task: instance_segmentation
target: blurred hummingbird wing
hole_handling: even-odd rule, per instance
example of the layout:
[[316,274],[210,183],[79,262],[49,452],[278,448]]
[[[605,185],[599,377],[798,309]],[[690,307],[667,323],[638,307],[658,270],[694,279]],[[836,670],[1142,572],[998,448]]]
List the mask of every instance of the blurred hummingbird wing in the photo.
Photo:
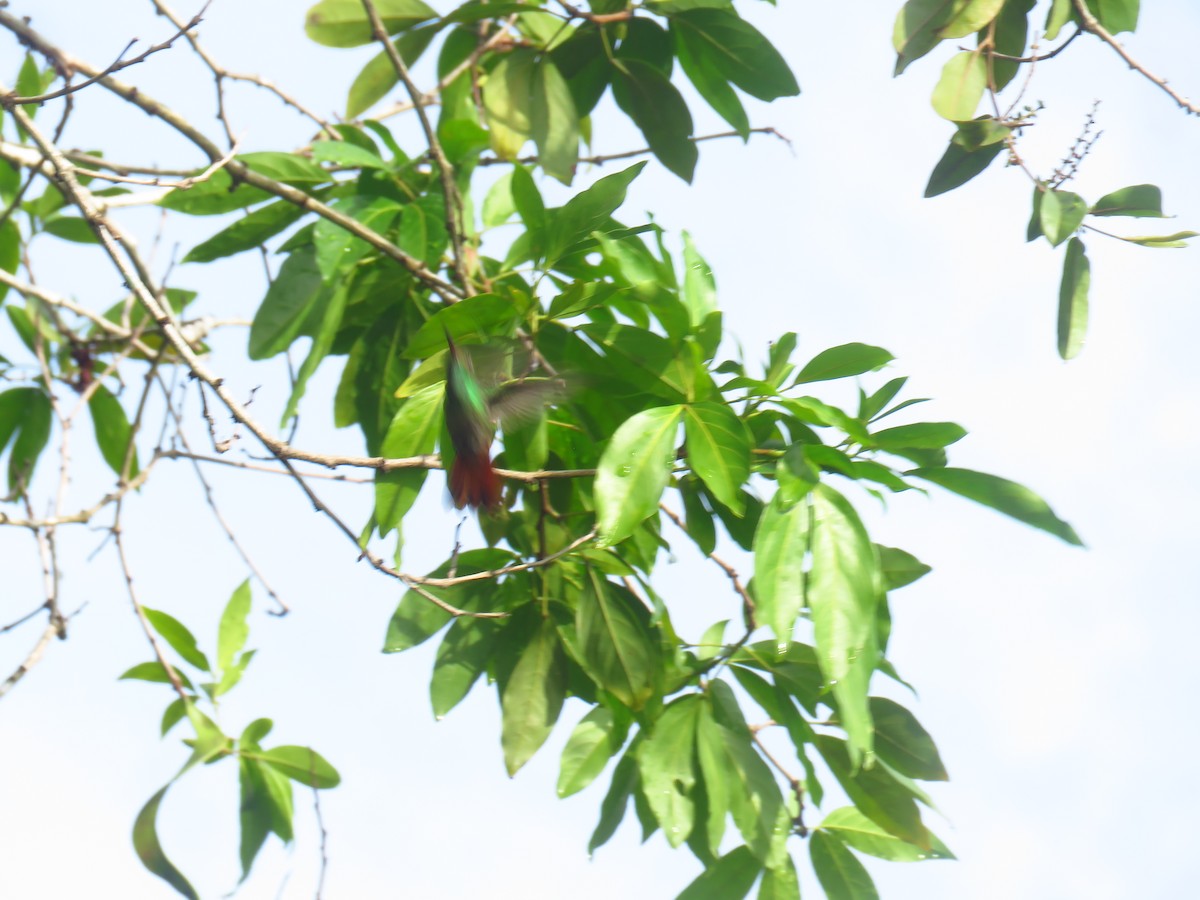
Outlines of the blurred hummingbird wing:
[[566,385],[562,379],[537,378],[531,377],[501,385],[489,398],[489,410],[493,418],[509,427],[523,422],[534,418],[548,405],[566,396]]

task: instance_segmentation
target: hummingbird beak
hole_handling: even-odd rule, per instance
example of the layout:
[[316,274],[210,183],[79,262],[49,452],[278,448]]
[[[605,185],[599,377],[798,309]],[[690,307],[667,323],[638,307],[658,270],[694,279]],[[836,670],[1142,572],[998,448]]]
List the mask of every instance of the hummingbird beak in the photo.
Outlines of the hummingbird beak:
[[452,358],[457,361],[459,358],[459,354],[457,346],[453,340],[448,329],[443,325],[443,330],[446,340],[448,349]]

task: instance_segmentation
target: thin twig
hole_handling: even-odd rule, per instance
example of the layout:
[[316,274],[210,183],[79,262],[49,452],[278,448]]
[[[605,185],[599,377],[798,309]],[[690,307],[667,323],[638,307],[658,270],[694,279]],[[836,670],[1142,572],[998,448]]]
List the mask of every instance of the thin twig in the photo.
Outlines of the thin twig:
[[1132,56],[1111,33],[1107,31],[1091,11],[1084,0],[1071,0],[1083,24],[1083,29],[1094,35],[1107,44],[1127,63],[1130,68],[1138,72],[1165,92],[1183,109],[1189,114],[1200,115],[1200,106],[1195,105],[1182,95],[1169,86],[1167,79],[1154,74]]

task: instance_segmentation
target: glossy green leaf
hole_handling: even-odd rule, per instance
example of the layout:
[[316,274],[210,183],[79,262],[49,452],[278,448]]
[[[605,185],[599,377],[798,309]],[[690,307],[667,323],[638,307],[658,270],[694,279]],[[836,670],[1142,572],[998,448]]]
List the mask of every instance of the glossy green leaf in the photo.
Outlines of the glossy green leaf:
[[1087,204],[1079,195],[1065,191],[1052,190],[1042,193],[1040,209],[1040,225],[1043,232],[1052,245],[1057,246],[1071,236],[1079,227],[1087,211]]
[[935,111],[944,118],[956,122],[968,120],[974,116],[987,83],[987,63],[982,53],[966,51],[956,54],[945,64],[932,96],[932,104]]
[[[103,459],[118,476],[130,479],[136,477],[139,471],[136,449],[131,453],[132,428],[119,401],[104,385],[99,384],[87,403],[92,418],[94,435]],[[128,471],[125,467],[127,454],[129,458]]]
[[617,727],[612,712],[604,707],[596,706],[587,713],[576,726],[563,750],[556,792],[560,798],[570,796],[587,787],[604,770],[612,756],[619,752],[624,739],[624,729]]
[[750,124],[744,106],[725,75],[715,63],[711,56],[720,51],[710,47],[701,32],[694,28],[680,27],[672,22],[671,33],[674,43],[674,50],[681,67],[702,98],[745,139],[749,134]]
[[676,437],[683,407],[667,406],[648,409],[631,417],[619,427],[600,457],[594,487],[600,546],[611,546],[627,538],[642,521],[656,513],[661,496],[670,478],[676,451]]
[[884,450],[913,448],[922,449],[939,449],[954,443],[966,436],[966,430],[957,424],[948,422],[919,423],[884,429],[871,435],[875,445]]
[[811,614],[819,664],[838,704],[839,718],[848,735],[851,756],[855,765],[872,751],[872,729],[866,694],[877,657],[876,616],[882,579],[875,550],[853,506],[840,494],[822,483],[813,491],[812,561],[806,595]]
[[880,697],[870,697],[870,708],[876,732],[876,751],[881,759],[900,773],[909,777],[923,780],[942,781],[949,779],[932,738],[911,712],[893,701]]
[[1162,198],[1160,188],[1152,184],[1141,184],[1123,188],[1102,196],[1089,210],[1089,215],[1100,216],[1150,217],[1160,218],[1164,217],[1162,210]]
[[[275,199],[272,194],[243,182],[235,185],[232,177],[226,169],[219,169],[204,181],[195,184],[185,190],[172,190],[157,202],[162,207],[189,215],[216,215],[243,209],[254,204]],[[194,175],[201,175],[203,170],[197,170]]]
[[266,359],[285,351],[297,337],[322,295],[323,280],[313,250],[307,249],[291,253],[284,262],[255,315],[249,338],[249,357],[254,360]]
[[[158,660],[137,664],[118,676],[118,680],[138,680],[153,683],[171,684],[170,676],[165,668]],[[176,674],[183,686],[189,690],[193,689],[191,681],[182,670],[176,669]],[[181,706],[181,715],[183,711]]]
[[[305,32],[310,39],[319,44],[331,47],[354,47],[371,43],[374,39],[367,14],[360,0],[321,0],[307,11],[305,19]],[[420,0],[373,0],[388,35],[395,34],[428,19],[437,18],[437,13]]]
[[698,157],[697,147],[691,139],[693,132],[693,122],[685,101],[667,77],[651,64],[635,59],[626,59],[621,62],[613,81],[613,95],[619,107],[632,119],[644,136],[653,153],[665,167],[690,184]]
[[335,788],[340,782],[340,776],[330,763],[310,748],[299,746],[280,746],[255,754],[255,758],[267,764],[292,780],[310,787],[321,789]]
[[[8,482],[10,492],[29,484],[38,459],[48,442],[52,423],[52,408],[49,400],[40,388],[24,387],[11,389],[0,393],[0,453],[12,441],[9,457]],[[16,308],[9,306],[10,317]]]
[[557,66],[547,59],[540,62],[534,69],[531,85],[532,98],[530,115],[531,135],[537,147],[539,163],[547,174],[565,184],[571,184],[578,156],[579,140],[579,118],[568,86]]
[[692,470],[705,484],[717,500],[739,514],[743,511],[740,491],[750,474],[752,438],[745,424],[727,405],[715,403],[701,403],[685,405],[683,417],[685,429],[687,461]]
[[931,571],[931,567],[921,562],[911,554],[903,550],[876,544],[876,548],[879,555],[885,590],[890,591],[898,589],[914,582]]
[[1050,7],[1047,12],[1047,18],[1044,36],[1046,40],[1053,40],[1057,38],[1061,28],[1077,14],[1074,7],[1073,0],[1051,0]]
[[94,244],[98,243],[98,239],[85,219],[75,216],[57,216],[44,222],[43,227],[44,232],[68,241],[77,243]]
[[501,740],[507,773],[512,776],[532,757],[545,741],[556,723],[565,698],[567,677],[565,659],[553,620],[545,619],[523,650],[504,688],[501,700],[502,712]]
[[697,724],[702,705],[699,695],[688,694],[668,705],[655,723],[653,732],[642,741],[638,754],[638,766],[646,798],[670,845],[677,848],[688,838],[695,824],[695,804],[691,794],[699,775],[695,755]]
[[1113,34],[1135,31],[1139,17],[1140,0],[1088,0],[1089,7],[1106,30]]
[[843,740],[826,735],[817,735],[815,742],[817,748],[846,793],[861,812],[890,833],[926,851],[932,846],[929,834],[920,818],[920,812],[909,790],[879,763],[869,768],[853,769]]
[[781,492],[777,492],[763,511],[754,537],[754,585],[757,620],[770,626],[781,644],[793,640],[794,624],[805,602],[805,575],[804,566],[809,544],[811,512],[808,503],[802,502],[787,506]]
[[878,900],[879,896],[867,871],[859,861],[833,833],[818,829],[809,837],[809,849],[813,867],[826,896],[834,900]]
[[384,653],[402,652],[423,642],[443,628],[452,617],[451,614],[411,589],[404,594],[389,623],[383,649]]
[[329,163],[343,167],[365,169],[388,169],[388,164],[375,149],[370,149],[349,141],[319,140],[311,143],[312,158],[316,161]]
[[1187,246],[1186,240],[1200,235],[1197,231],[1187,230],[1168,235],[1138,236],[1131,237],[1119,235],[1119,239],[1132,243],[1151,248],[1182,248]]
[[757,900],[800,900],[800,887],[798,875],[793,860],[788,855],[784,860],[782,865],[764,870],[757,895]]
[[242,867],[242,875],[240,881],[244,881],[250,872],[254,861],[271,831],[271,814],[270,801],[263,783],[262,766],[254,760],[239,757],[239,820],[240,830],[239,855]]
[[955,0],[907,0],[897,15],[893,31],[893,44],[897,54],[895,74],[900,75],[910,63],[926,55],[943,39],[940,31],[953,13],[956,4]]
[[[547,238],[546,258],[551,261],[556,260],[566,249],[602,227],[612,215],[624,202],[629,185],[647,165],[644,161],[598,180],[587,189],[574,196],[557,211],[550,223]],[[520,175],[514,170],[513,195],[516,206],[527,226],[532,227],[544,216],[540,197],[527,172],[522,169]]]
[[955,122],[957,130],[951,142],[970,152],[988,146],[1003,142],[1012,134],[1012,128],[990,116],[982,116],[972,120]]
[[1074,358],[1081,351],[1086,338],[1089,308],[1088,296],[1090,287],[1090,265],[1083,242],[1073,237],[1068,245],[1064,261],[1063,274],[1059,292],[1058,325],[1058,350],[1060,357],[1066,360]]
[[[441,428],[444,390],[444,382],[439,382],[423,388],[405,402],[396,414],[385,435],[381,449],[382,456],[392,459],[405,458],[432,454]],[[427,476],[426,468],[400,468],[378,472],[375,479],[375,520],[381,536],[385,536],[399,525],[416,500]]]
[[1069,524],[1057,517],[1047,503],[1030,489],[1004,478],[971,470],[955,468],[920,468],[906,474],[924,479],[983,505],[993,508],[1017,520],[1048,532],[1073,545],[1082,546],[1082,542]]
[[610,839],[624,817],[630,797],[638,783],[638,770],[636,756],[636,748],[640,748],[640,740],[636,738],[614,769],[609,789],[601,804],[600,819],[588,845],[588,852],[591,854]]
[[234,590],[222,613],[219,624],[217,648],[217,670],[222,673],[233,664],[234,658],[244,647],[249,635],[249,626],[247,620],[251,607],[252,596],[248,578]]
[[938,36],[943,39],[951,39],[965,37],[981,30],[996,18],[1006,0],[955,0],[951,5],[952,11],[950,18],[939,29]]
[[133,827],[133,843],[136,852],[146,869],[166,881],[179,893],[191,900],[199,900],[199,896],[184,876],[165,855],[158,837],[156,827],[156,820],[159,807],[170,785],[168,784],[155,793],[139,812]]
[[672,31],[690,33],[688,47],[701,64],[714,67],[726,80],[757,99],[768,101],[798,94],[800,89],[785,60],[765,36],[729,8],[706,7],[687,10],[671,17]]
[[279,200],[256,209],[226,228],[191,249],[183,258],[182,262],[204,263],[260,247],[269,239],[285,229],[305,215],[307,210],[289,201]]
[[675,900],[740,900],[748,894],[762,869],[762,865],[750,851],[748,847],[743,846],[736,848],[723,856],[713,865],[707,868],[677,896]]
[[[21,259],[21,246],[22,242],[20,228],[11,216],[4,223],[0,224],[0,269],[14,275],[20,265]],[[10,287],[5,283],[0,283],[0,302],[4,299]],[[0,171],[10,165],[6,162],[0,161]]]
[[925,198],[930,198],[958,188],[984,171],[1005,146],[1001,143],[992,144],[975,150],[967,150],[952,141],[932,172],[924,193]]
[[819,826],[819,830],[828,832],[838,840],[863,853],[890,861],[905,862],[939,859],[954,859],[953,854],[935,837],[931,836],[931,849],[927,851],[896,837],[865,816],[856,807],[848,806],[833,811],[826,816]]
[[514,159],[528,140],[533,136],[533,123],[532,119],[536,54],[531,50],[518,50],[504,56],[490,73],[482,89],[483,107],[486,118],[490,143],[497,155],[505,159]]
[[481,674],[485,671],[501,627],[495,620],[461,617],[454,620],[438,648],[429,687],[433,714],[440,720],[464,698]]
[[404,350],[404,357],[411,359],[423,359],[446,347],[446,331],[450,332],[457,344],[484,342],[491,336],[510,335],[520,316],[520,309],[508,298],[488,293],[473,296],[441,309],[420,327]]
[[211,671],[208,659],[198,648],[194,635],[178,620],[164,612],[144,607],[145,617],[156,632],[189,664],[205,672]]
[[[345,117],[353,120],[387,95],[399,81],[395,67],[386,51],[381,51],[365,65],[352,83],[348,93]],[[410,69],[419,59],[438,32],[433,26],[409,31],[393,42],[401,58]]]
[[660,663],[657,637],[651,628],[649,612],[625,589],[608,581],[597,571],[589,568],[576,610],[575,639],[580,664],[591,679],[631,709],[640,710],[654,693]]
[[882,348],[859,343],[850,343],[824,350],[804,365],[794,382],[796,384],[810,383],[844,378],[879,370],[895,359],[888,351]]

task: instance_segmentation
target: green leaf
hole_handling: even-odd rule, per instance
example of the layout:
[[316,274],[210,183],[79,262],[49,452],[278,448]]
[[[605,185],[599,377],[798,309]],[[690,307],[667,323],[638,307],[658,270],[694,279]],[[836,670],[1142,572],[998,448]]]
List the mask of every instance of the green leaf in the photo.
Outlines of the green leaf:
[[675,900],[740,900],[748,894],[763,867],[747,847],[741,846],[724,855],[713,865],[707,868],[677,896]]
[[285,260],[257,312],[250,330],[248,354],[252,360],[266,359],[285,351],[297,337],[323,293],[323,280],[312,248],[305,248],[294,252]]
[[135,850],[146,869],[166,881],[178,892],[191,900],[199,900],[199,896],[184,876],[167,857],[161,846],[156,829],[156,819],[159,807],[170,783],[155,793],[138,814],[134,824],[132,837]]
[[[354,119],[386,96],[400,80],[387,51],[381,51],[368,62],[356,77],[349,90],[345,115],[347,119]],[[435,26],[411,30],[393,42],[401,58],[410,69],[419,59],[437,33]],[[344,147],[351,146],[343,142],[336,142]],[[314,159],[322,159],[315,152]]]
[[305,215],[307,210],[289,201],[280,200],[255,210],[191,249],[184,257],[182,262],[204,263],[260,247],[269,239],[285,229]]
[[1141,184],[1126,187],[1102,196],[1089,210],[1090,215],[1097,216],[1153,217],[1163,219],[1161,189],[1152,184]]
[[679,406],[666,406],[648,409],[629,418],[619,427],[600,457],[594,484],[594,495],[597,512],[598,546],[612,546],[627,538],[642,521],[656,513],[661,496],[670,478],[676,451],[676,436],[683,409]]
[[876,734],[876,750],[880,758],[903,775],[921,780],[944,781],[949,779],[932,738],[916,719],[911,712],[893,701],[880,697],[870,697],[870,707]]
[[712,57],[718,50],[711,49],[701,32],[694,28],[681,27],[672,20],[670,32],[674,42],[674,50],[681,67],[702,98],[745,139],[749,136],[750,124],[742,102]]
[[274,748],[254,754],[254,758],[269,765],[292,780],[310,787],[321,789],[335,788],[340,782],[340,776],[330,763],[309,747],[287,745]]
[[909,862],[936,859],[954,859],[953,854],[935,837],[931,836],[932,849],[927,851],[892,835],[852,806],[846,806],[833,811],[826,816],[819,826],[819,831],[827,832],[838,840],[863,853],[890,861]]
[[[171,684],[170,678],[164,666],[158,661],[154,661],[138,664],[127,670],[119,676],[117,680],[139,680],[154,683]],[[193,690],[192,683],[182,670],[176,669],[176,673],[184,687]],[[183,711],[181,706],[181,715]]]
[[943,39],[951,39],[965,37],[981,30],[994,20],[1004,5],[1005,0],[955,0],[951,5],[952,13],[949,19],[939,29],[938,36]]
[[719,311],[716,295],[716,285],[710,267],[696,249],[689,232],[684,231],[682,235],[684,244],[683,257],[684,268],[683,295],[693,329],[701,326],[711,314]]
[[1057,246],[1071,236],[1080,226],[1087,211],[1087,203],[1078,195],[1068,191],[1048,190],[1042,194],[1040,209],[1040,223],[1042,231],[1053,246]]
[[948,422],[938,423],[919,423],[884,429],[871,435],[874,444],[882,450],[907,449],[939,449],[954,443],[966,436],[967,431],[957,424]]
[[817,748],[842,787],[859,810],[890,833],[925,850],[932,848],[930,836],[922,821],[912,793],[880,763],[868,768],[853,768],[843,740],[826,735],[817,735],[815,741]]
[[629,799],[638,783],[638,773],[636,752],[640,747],[640,738],[636,738],[614,769],[609,789],[602,803],[600,820],[589,842],[588,851],[591,854],[610,839],[620,824],[627,809]]
[[1045,40],[1051,40],[1056,39],[1062,27],[1076,15],[1073,0],[1051,0],[1051,4],[1047,14],[1047,18],[1045,30]]
[[542,60],[534,69],[531,87],[532,105],[530,116],[532,137],[538,149],[538,159],[544,171],[564,184],[571,184],[578,156],[579,140],[579,118],[567,83],[556,65],[548,58]]
[[[132,429],[123,409],[116,397],[101,384],[97,386],[88,403],[96,442],[106,463],[120,477],[135,478],[139,471],[136,450],[131,453]],[[128,473],[125,472],[126,455],[130,455]]]
[[269,797],[263,785],[262,768],[256,761],[241,757],[238,762],[240,803],[239,812],[240,835],[239,852],[242,869],[241,882],[248,876],[254,861],[271,830],[271,809]]
[[781,644],[792,641],[795,622],[805,602],[805,580],[804,563],[808,550],[810,527],[810,509],[807,503],[801,502],[787,507],[781,491],[775,494],[763,511],[754,538],[754,590],[757,620],[770,626]]
[[693,131],[693,122],[685,101],[666,75],[653,65],[637,59],[625,59],[620,62],[613,85],[613,94],[619,108],[631,118],[645,137],[653,153],[667,169],[690,183],[698,157],[698,150],[691,138]]
[[[365,45],[374,40],[367,14],[360,0],[322,0],[308,10],[305,19],[305,32],[311,40],[324,46],[344,48]],[[390,36],[426,20],[437,18],[437,13],[420,0],[375,0],[375,4],[386,31]]]
[[832,900],[878,900],[879,896],[867,871],[859,861],[834,834],[818,829],[809,838],[809,849],[813,867],[825,894]]
[[312,157],[315,161],[331,163],[338,166],[365,169],[388,169],[388,164],[376,151],[348,141],[318,140],[311,144]]
[[715,403],[700,403],[683,406],[687,459],[692,470],[705,484],[716,499],[740,515],[744,509],[741,499],[741,488],[750,476],[752,440],[749,430],[739,417],[726,405]]
[[439,646],[430,683],[430,697],[435,718],[440,720],[464,698],[480,675],[485,671],[501,627],[495,620],[461,616],[453,622]]
[[281,420],[282,428],[297,414],[299,403],[305,393],[308,382],[326,356],[330,353],[337,333],[341,326],[349,294],[349,283],[343,282],[334,287],[328,293],[328,297],[308,353],[296,374]]
[[[414,457],[433,453],[442,423],[444,381],[423,388],[402,405],[391,422],[382,443],[381,454],[390,459]],[[425,468],[401,468],[378,472],[375,479],[375,517],[380,536],[385,536],[400,524],[419,494],[427,475]]]
[[849,343],[824,350],[804,365],[793,384],[803,384],[844,378],[879,370],[895,359],[888,351],[882,348],[859,343]]
[[1134,237],[1118,236],[1120,240],[1151,248],[1182,248],[1187,246],[1186,241],[1191,238],[1198,236],[1200,233],[1188,230],[1175,233],[1170,235],[1152,236],[1138,236]]
[[164,612],[144,607],[144,612],[147,620],[157,633],[188,663],[204,672],[211,672],[210,664],[206,656],[198,649],[196,639],[188,629],[175,618]]
[[872,751],[872,725],[867,703],[868,684],[877,660],[876,612],[882,593],[878,557],[853,506],[841,495],[823,483],[813,491],[812,563],[806,595],[812,618],[818,661],[837,702],[840,720],[849,738],[850,753],[855,765]]
[[411,590],[404,594],[389,623],[383,649],[384,653],[401,652],[422,643],[434,634],[441,630],[452,617],[449,613],[415,591]]
[[1088,0],[1088,5],[1105,29],[1114,35],[1123,32],[1133,32],[1136,28],[1139,14],[1140,0]]
[[[745,727],[728,686],[722,681],[717,680],[710,683],[713,706],[705,705],[698,720],[696,734],[696,744],[708,790],[710,804],[723,816],[723,810],[728,809],[751,852],[760,860],[771,862],[774,831],[782,801],[774,776],[752,745],[750,733]],[[728,728],[721,720],[727,718],[726,708],[731,708],[739,719]],[[721,704],[722,692],[728,694]]]
[[931,567],[921,562],[917,558],[903,550],[876,544],[876,548],[880,558],[881,572],[886,590],[890,592],[912,583],[931,571]]
[[[0,269],[14,275],[21,263],[21,235],[20,228],[11,216],[0,227]],[[8,285],[0,282],[0,302],[4,299],[9,289]],[[8,166],[8,162],[0,162],[0,171]]]
[[658,719],[650,736],[644,739],[638,752],[638,765],[645,796],[670,845],[676,849],[688,838],[694,826],[695,804],[691,796],[698,777],[695,756],[698,718],[702,705],[699,695],[688,694],[669,704]]
[[714,68],[726,80],[757,99],[768,101],[798,94],[800,90],[793,74],[784,59],[766,37],[731,9],[707,7],[684,11],[671,17],[671,30],[690,34],[688,49],[700,64]]
[[[557,260],[565,250],[603,227],[612,215],[624,202],[629,184],[639,175],[646,165],[644,161],[598,180],[586,190],[572,197],[554,216],[550,223],[547,239],[546,259],[550,262]],[[522,169],[519,174],[514,170],[513,195],[517,208],[528,227],[533,228],[544,215],[540,196],[527,173]]]
[[601,706],[596,706],[586,714],[573,731],[563,751],[557,785],[558,797],[564,798],[578,792],[591,784],[607,765],[612,756],[619,752],[625,736],[625,729],[617,727],[612,712]]
[[536,53],[532,50],[520,49],[504,56],[488,75],[482,89],[483,105],[492,149],[503,159],[514,160],[524,145],[533,135],[532,109]]
[[[179,189],[170,191],[157,203],[162,207],[189,215],[216,215],[239,210],[254,204],[275,199],[273,195],[259,188],[253,187],[243,182],[235,185],[232,177],[226,169],[219,169],[206,180],[195,184],[185,190]],[[201,169],[193,174],[200,175]]]
[[457,344],[484,342],[490,337],[500,335],[509,336],[522,313],[512,299],[485,292],[460,301],[451,306],[444,307],[422,325],[413,336],[403,354],[407,359],[423,359],[446,347],[446,331],[451,332]]
[[936,165],[931,175],[924,194],[927,199],[958,188],[983,172],[1004,147],[1002,143],[993,144],[974,150],[967,150],[952,140],[943,156]]
[[974,116],[987,82],[987,63],[982,53],[966,51],[955,55],[944,66],[939,80],[933,91],[932,104],[935,111],[943,118],[956,122],[968,120]]
[[244,647],[249,635],[249,626],[246,620],[250,612],[252,599],[249,578],[234,590],[222,613],[219,625],[217,648],[217,670],[223,672],[231,666],[235,657]]
[[996,476],[971,470],[955,468],[919,468],[905,474],[921,478],[983,505],[993,508],[1013,518],[1054,535],[1070,544],[1082,546],[1082,542],[1069,524],[1057,517],[1047,503],[1031,490],[1015,482]]
[[553,620],[546,618],[520,655],[501,696],[502,716],[501,739],[507,773],[512,777],[546,741],[558,718],[565,698],[567,676],[565,659]]
[[972,120],[955,122],[957,130],[952,139],[952,143],[970,152],[1002,142],[1008,138],[1012,132],[1012,128],[990,116],[982,116]]
[[907,0],[897,16],[893,32],[893,44],[898,54],[894,75],[900,75],[909,64],[930,52],[943,38],[940,31],[954,11],[955,3],[951,0]]
[[756,900],[800,900],[800,886],[797,872],[793,861],[789,855],[784,858],[783,865],[766,869],[763,873]]
[[591,679],[631,709],[638,710],[654,695],[656,680],[660,666],[658,640],[650,624],[649,612],[626,590],[610,582],[589,566],[576,611],[575,630],[580,664]]
[[[49,400],[39,387],[12,388],[0,394],[0,453],[12,439],[8,473],[9,492],[15,491],[19,485],[28,486],[38,459],[48,442],[52,423],[52,408]],[[9,307],[10,318],[17,308]]]
[[1090,263],[1086,255],[1084,244],[1077,238],[1072,238],[1068,245],[1063,268],[1063,273],[1059,294],[1058,325],[1058,351],[1061,358],[1068,360],[1078,355],[1085,343],[1089,308],[1088,297],[1090,285]]
[[77,243],[94,244],[98,243],[98,239],[85,219],[75,216],[58,216],[43,222],[43,231],[65,240]]

